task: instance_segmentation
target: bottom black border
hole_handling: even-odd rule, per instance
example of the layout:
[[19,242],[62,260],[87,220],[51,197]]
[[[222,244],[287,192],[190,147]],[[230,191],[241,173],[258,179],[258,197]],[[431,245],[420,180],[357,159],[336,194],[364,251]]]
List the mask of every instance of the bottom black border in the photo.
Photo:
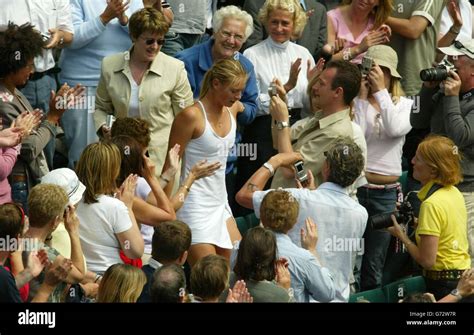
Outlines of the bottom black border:
[[[195,326],[213,324],[198,321],[227,320],[232,330],[236,331],[249,321],[256,321],[263,327],[276,325],[284,331],[284,327],[301,332],[305,328],[322,330],[333,329],[339,334],[342,330],[355,332],[359,335],[362,326],[364,334],[373,332],[377,334],[400,330],[407,332],[441,332],[445,334],[460,330],[462,334],[474,334],[474,304],[385,304],[358,303],[354,304],[179,304],[39,304],[12,304],[0,306],[0,335],[28,333],[59,333],[79,331],[84,334],[103,333],[102,328],[122,334],[129,327],[135,330],[133,335],[144,332],[148,328],[164,330],[162,321],[180,321],[173,325],[196,330]],[[27,311],[31,312],[55,312],[55,328],[50,328],[46,325],[18,325],[19,313]],[[314,323],[294,323],[299,320],[310,320]],[[214,327],[218,330],[222,331],[222,327]]]

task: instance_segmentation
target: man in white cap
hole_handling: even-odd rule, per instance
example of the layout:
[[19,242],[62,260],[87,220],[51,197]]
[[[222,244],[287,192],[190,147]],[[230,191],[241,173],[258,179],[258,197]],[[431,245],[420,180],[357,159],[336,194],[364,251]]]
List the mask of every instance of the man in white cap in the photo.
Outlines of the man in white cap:
[[[53,184],[62,187],[66,193],[69,199],[69,206],[75,206],[80,201],[86,188],[79,180],[76,174],[73,170],[66,168],[62,168],[53,170],[41,178],[41,184]],[[50,240],[50,246],[56,249],[61,254],[67,257],[71,257],[71,243],[70,236],[64,224],[59,224],[55,231],[51,235]]]
[[[426,81],[420,93],[420,111],[413,110],[410,117],[411,124],[415,128],[430,124],[432,133],[443,135],[452,139],[457,147],[452,150],[460,150],[463,155],[462,163],[463,173],[463,181],[457,186],[464,196],[468,215],[468,231],[469,251],[471,258],[471,267],[474,266],[474,39],[464,41],[455,41],[451,46],[438,49],[447,56],[455,68],[449,70],[445,79],[441,82]],[[437,72],[441,78],[442,69],[438,68]]]

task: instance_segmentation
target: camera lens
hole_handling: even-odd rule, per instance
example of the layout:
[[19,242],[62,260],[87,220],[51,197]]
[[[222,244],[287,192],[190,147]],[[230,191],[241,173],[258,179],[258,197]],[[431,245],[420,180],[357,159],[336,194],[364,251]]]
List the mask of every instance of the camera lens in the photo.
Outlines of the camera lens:
[[420,76],[421,80],[426,81],[441,81],[445,80],[448,76],[448,72],[446,68],[442,67],[439,67],[435,68],[425,69],[420,72]]
[[369,217],[368,223],[372,230],[377,230],[387,228],[393,226],[393,222],[390,215],[394,215],[398,222],[401,222],[402,217],[401,216],[399,211],[395,211],[393,212],[383,213],[375,215]]

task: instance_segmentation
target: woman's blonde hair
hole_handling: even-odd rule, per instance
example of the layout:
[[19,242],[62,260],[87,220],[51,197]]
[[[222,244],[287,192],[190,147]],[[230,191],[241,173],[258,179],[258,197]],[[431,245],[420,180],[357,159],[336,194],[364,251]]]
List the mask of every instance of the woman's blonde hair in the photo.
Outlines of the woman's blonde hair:
[[62,219],[66,206],[68,205],[69,201],[67,194],[63,188],[57,185],[51,184],[39,184],[34,187],[31,190],[28,197],[29,221],[31,227],[41,228],[52,222],[58,216]]
[[248,77],[247,73],[239,61],[232,59],[224,59],[216,62],[214,64],[206,73],[203,80],[199,98],[201,99],[205,97],[209,91],[212,85],[212,81],[215,79],[219,80],[220,83],[233,85],[241,83],[242,81],[246,82]]
[[[374,16],[374,29],[380,28],[379,27],[383,24],[384,24],[388,17],[391,15],[393,7],[393,0],[379,0],[379,5],[374,7],[374,8],[372,12]],[[352,0],[343,0],[341,6],[348,5],[349,5],[354,1]]]
[[77,164],[76,171],[79,179],[86,187],[84,194],[84,202],[88,204],[97,203],[97,196],[104,194],[110,195],[114,193],[116,189],[116,180],[120,173],[121,159],[121,155],[117,146],[112,143],[97,142],[89,145],[83,151]]
[[400,97],[406,96],[405,95],[405,93],[402,87],[400,79],[392,76],[390,86],[388,90],[391,95],[392,99],[392,101],[396,104],[400,101]]
[[144,272],[140,269],[128,264],[114,264],[107,269],[99,285],[97,302],[116,303],[132,303],[136,302],[140,295],[147,280]]
[[443,136],[435,135],[430,135],[421,142],[418,147],[418,152],[425,163],[432,169],[435,175],[434,182],[445,186],[455,185],[462,181],[462,172],[460,163],[461,159],[461,155],[458,148],[451,139]]
[[307,22],[307,15],[301,7],[299,0],[267,0],[264,4],[262,8],[260,9],[258,17],[261,23],[265,26],[267,25],[271,12],[278,9],[287,11],[293,14],[293,36],[300,36],[304,29]]

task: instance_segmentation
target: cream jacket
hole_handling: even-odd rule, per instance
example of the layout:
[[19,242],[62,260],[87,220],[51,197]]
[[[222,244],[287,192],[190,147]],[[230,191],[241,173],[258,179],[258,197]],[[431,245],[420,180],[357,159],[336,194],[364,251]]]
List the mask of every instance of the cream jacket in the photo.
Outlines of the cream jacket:
[[[175,116],[183,109],[193,104],[193,97],[185,68],[184,63],[163,53],[160,51],[145,74],[139,87],[139,109],[141,118],[148,120],[151,125],[151,140],[149,148],[149,154],[156,167],[156,173],[160,175],[166,157],[171,126]],[[124,117],[128,116],[132,77],[129,63],[131,50],[126,52],[105,57],[102,62],[101,75],[96,94],[94,119],[97,132],[104,125],[108,114],[118,117]]]

